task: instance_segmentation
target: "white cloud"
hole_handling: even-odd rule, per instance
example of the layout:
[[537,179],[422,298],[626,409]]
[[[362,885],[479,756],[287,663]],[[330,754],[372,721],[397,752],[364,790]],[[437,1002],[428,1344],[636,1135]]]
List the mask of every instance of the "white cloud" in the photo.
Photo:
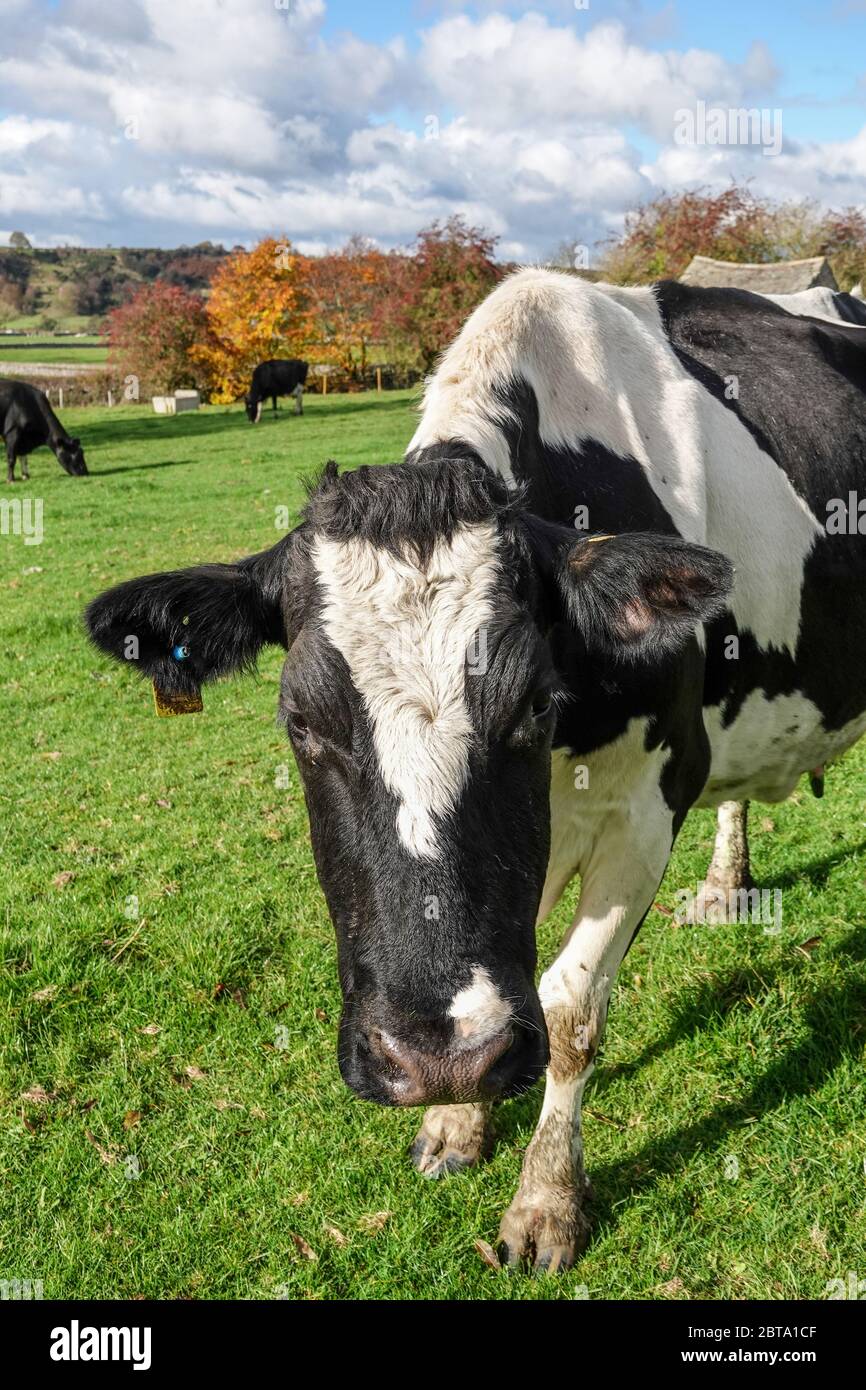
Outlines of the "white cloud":
[[502,236],[501,253],[521,259],[544,253],[564,238],[592,242],[620,226],[626,210],[658,190],[753,176],[760,191],[812,195],[837,204],[866,196],[866,132],[844,143],[786,145],[776,160],[746,148],[679,147],[673,140],[677,110],[697,103],[776,106],[779,74],[768,46],[755,42],[737,64],[706,50],[676,48],[674,12],[653,18],[632,0],[611,0],[602,23],[560,0],[528,13],[515,0],[425,19],[417,52],[398,39],[376,46],[350,34],[324,37],[325,0],[293,0],[287,9],[270,0],[132,0],[107,12],[102,1],[0,0],[5,32],[0,74],[6,106],[20,113],[0,119],[0,211],[15,226],[29,218],[37,236],[113,242],[191,242],[204,236],[247,244],[266,232],[286,233],[307,248],[321,249],[359,231],[386,245],[405,243],[423,224],[457,211]]
[[15,220],[24,215],[45,215],[64,219],[81,216],[91,219],[101,219],[105,217],[105,209],[100,194],[72,185],[59,188],[53,178],[36,175],[24,175],[6,174],[0,180],[0,215]]

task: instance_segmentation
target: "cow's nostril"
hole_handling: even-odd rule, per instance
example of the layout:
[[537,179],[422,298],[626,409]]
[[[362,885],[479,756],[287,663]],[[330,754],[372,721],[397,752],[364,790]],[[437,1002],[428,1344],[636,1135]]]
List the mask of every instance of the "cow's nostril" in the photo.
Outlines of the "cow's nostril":
[[485,1095],[485,1078],[495,1065],[511,1047],[514,1039],[510,1028],[473,1047],[463,1046],[435,1052],[424,1051],[408,1044],[383,1031],[373,1029],[368,1036],[369,1052],[376,1062],[380,1083],[387,1092],[392,1103],[403,1105],[450,1103],[480,1099]]

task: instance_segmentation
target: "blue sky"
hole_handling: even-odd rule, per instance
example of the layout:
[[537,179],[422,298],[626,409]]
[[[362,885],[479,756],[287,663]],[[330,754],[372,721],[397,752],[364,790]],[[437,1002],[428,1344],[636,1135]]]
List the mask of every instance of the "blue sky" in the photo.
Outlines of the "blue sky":
[[[448,0],[380,0],[366,7],[340,0],[134,0],[108,8],[102,0],[0,0],[0,238],[16,227],[45,243],[172,245],[206,239],[249,244],[268,232],[286,234],[306,250],[321,250],[359,231],[384,246],[405,244],[422,225],[456,211],[496,232],[506,255],[531,260],[567,239],[593,244],[617,231],[630,207],[662,190],[748,179],[767,197],[808,198],[836,206],[866,202],[866,0],[834,0],[822,7],[771,0],[726,0],[725,4],[592,0],[584,11],[567,0],[525,6],[517,0],[459,5]],[[771,159],[757,143],[682,144],[676,115],[702,102],[721,110],[756,108],[782,112],[779,148]]]
[[595,6],[578,13],[571,4],[451,6],[384,0],[362,7],[352,0],[331,0],[323,32],[332,36],[348,30],[373,43],[383,43],[399,35],[416,48],[419,33],[443,12],[488,13],[495,8],[510,13],[535,9],[564,17],[578,28],[612,11],[627,19],[637,31],[650,35],[658,46],[695,47],[716,51],[734,62],[741,61],[752,40],[766,42],[781,69],[781,90],[787,97],[803,99],[803,107],[790,113],[791,133],[801,137],[840,139],[854,135],[864,122],[864,92],[858,88],[866,73],[866,1],[831,0],[830,4],[785,4],[783,0],[729,0],[720,5],[701,0],[685,0],[680,4]]

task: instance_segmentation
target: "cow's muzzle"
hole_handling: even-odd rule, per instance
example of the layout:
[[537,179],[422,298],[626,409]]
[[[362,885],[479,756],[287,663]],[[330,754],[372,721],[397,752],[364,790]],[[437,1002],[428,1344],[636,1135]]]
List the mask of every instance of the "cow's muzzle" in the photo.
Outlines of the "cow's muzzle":
[[341,1071],[348,1085],[363,1097],[382,1104],[406,1106],[458,1103],[507,1098],[521,1093],[540,1077],[548,1060],[547,1039],[543,1033],[513,1020],[507,1028],[477,1043],[459,1039],[445,1047],[430,1048],[398,1038],[380,1027],[358,1030],[349,1049],[341,1049]]

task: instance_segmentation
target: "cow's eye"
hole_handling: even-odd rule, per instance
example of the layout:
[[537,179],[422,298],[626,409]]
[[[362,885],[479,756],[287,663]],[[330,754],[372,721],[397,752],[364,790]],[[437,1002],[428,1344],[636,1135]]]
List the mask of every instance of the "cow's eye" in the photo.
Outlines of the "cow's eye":
[[551,713],[553,706],[553,699],[549,692],[545,691],[539,691],[533,699],[532,708],[532,712],[533,718],[539,721],[543,720]]
[[287,717],[287,723],[290,734],[296,738],[302,739],[309,733],[309,726],[307,722],[301,714],[295,710],[289,710]]

